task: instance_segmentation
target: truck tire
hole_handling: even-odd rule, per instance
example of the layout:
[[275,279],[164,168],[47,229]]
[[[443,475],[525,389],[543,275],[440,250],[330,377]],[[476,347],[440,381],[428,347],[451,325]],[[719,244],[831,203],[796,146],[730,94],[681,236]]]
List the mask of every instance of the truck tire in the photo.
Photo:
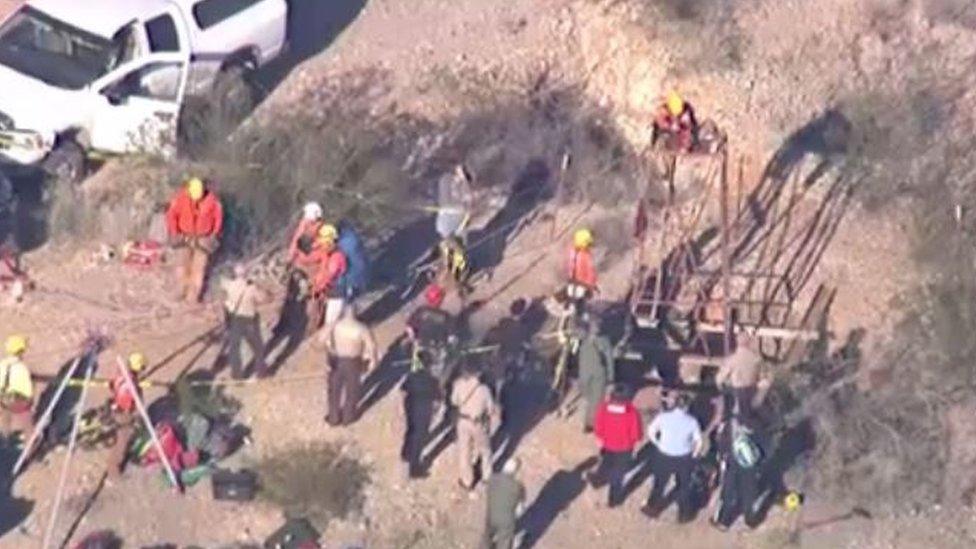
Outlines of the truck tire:
[[81,146],[73,141],[64,141],[56,146],[43,162],[43,170],[58,183],[79,184],[87,174],[87,169],[85,153]]
[[244,64],[236,64],[224,68],[217,76],[213,89],[213,104],[217,118],[224,127],[223,130],[231,130],[243,121],[255,108],[257,101],[257,96],[255,88],[252,83],[252,70]]

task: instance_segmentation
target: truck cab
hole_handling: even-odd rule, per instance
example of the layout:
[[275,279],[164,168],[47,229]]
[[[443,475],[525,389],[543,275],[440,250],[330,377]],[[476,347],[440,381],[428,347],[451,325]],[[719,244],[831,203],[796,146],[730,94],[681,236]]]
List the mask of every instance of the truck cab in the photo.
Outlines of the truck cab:
[[279,56],[284,51],[287,8],[284,0],[103,0],[93,3],[70,0],[30,0],[0,25],[0,163],[18,166],[41,166],[58,178],[78,181],[85,173],[85,159],[90,153],[127,154],[139,153],[166,156],[175,154],[181,112],[188,94],[206,96],[219,103],[223,98],[214,93],[226,92],[228,78],[238,78]]

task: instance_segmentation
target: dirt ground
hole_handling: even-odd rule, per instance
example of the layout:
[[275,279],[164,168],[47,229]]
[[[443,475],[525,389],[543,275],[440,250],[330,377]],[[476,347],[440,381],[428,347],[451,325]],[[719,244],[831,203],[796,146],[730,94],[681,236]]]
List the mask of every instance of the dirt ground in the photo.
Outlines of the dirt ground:
[[[958,40],[960,58],[970,51],[974,34],[927,15],[925,2],[900,3],[912,30],[897,48],[886,49],[867,20],[887,3],[850,0],[762,2],[736,9],[732,21],[746,34],[741,62],[732,51],[718,64],[674,68],[697,53],[667,47],[669,26],[682,30],[687,19],[661,19],[659,32],[646,32],[647,16],[637,2],[566,0],[370,0],[332,44],[294,69],[257,111],[255,121],[315,110],[316,91],[333,77],[368,70],[386,74],[382,86],[370,91],[377,112],[447,120],[478,97],[458,100],[459,73],[476,72],[497,83],[533,81],[541,75],[574,81],[595,104],[606,108],[635,149],[646,144],[649,105],[666,86],[677,86],[732,134],[733,149],[742,157],[746,181],[753,181],[793,134],[851,91],[850,73],[865,82],[897,65],[900,52],[933,35],[944,41]],[[452,446],[434,462],[429,479],[406,483],[398,457],[403,428],[398,391],[391,387],[352,428],[334,429],[324,424],[325,397],[323,376],[322,356],[304,347],[287,362],[275,379],[228,389],[245,404],[241,418],[252,430],[253,442],[232,463],[245,467],[281,450],[310,441],[335,441],[370,467],[372,478],[361,515],[331,522],[325,534],[326,547],[415,548],[475,547],[483,522],[484,496],[466,497],[457,490]],[[162,365],[154,379],[171,380],[183,370],[210,366],[217,348],[201,336],[220,323],[216,306],[193,308],[175,304],[171,273],[92,263],[90,256],[97,243],[73,249],[46,246],[25,258],[40,287],[25,304],[2,311],[0,333],[24,333],[33,341],[28,361],[37,374],[52,374],[74,353],[89,327],[105,328],[115,339],[101,366],[109,369],[115,356],[137,348]],[[547,514],[536,548],[591,547],[782,548],[797,518],[777,509],[757,531],[718,532],[708,526],[705,513],[693,524],[678,527],[670,516],[652,524],[638,511],[650,486],[639,486],[620,510],[601,509],[604,493],[584,488],[575,468],[596,453],[595,441],[579,432],[577,418],[564,421],[546,416],[518,445],[529,502]],[[121,482],[99,485],[105,456],[81,453],[75,457],[55,539],[64,539],[74,521],[73,541],[100,528],[114,529],[131,548],[163,543],[209,547],[261,540],[281,524],[281,511],[264,505],[213,503],[206,482],[179,497],[166,489],[157,472],[130,470]],[[891,307],[917,277],[906,244],[908,229],[898,205],[876,213],[856,203],[844,208],[806,287],[824,284],[837,290],[829,326],[836,346],[854,329],[866,329],[865,355],[884,346],[900,316]],[[850,518],[848,510],[809,493],[800,522],[800,548],[976,547],[976,518],[970,511],[953,508],[922,509],[912,517]],[[479,286],[475,298],[492,298],[472,321],[479,334],[498,319],[513,298],[546,296],[558,283],[558,261],[565,239],[550,239],[548,223],[536,223],[513,240],[491,280]],[[64,452],[32,465],[13,487],[13,496],[34,502],[30,516],[0,539],[0,548],[39,547],[47,524]],[[560,219],[586,223],[632,215],[627,204],[584,211],[575,205],[560,212]],[[603,275],[609,299],[621,296],[633,257],[629,252],[614,258]],[[383,350],[400,336],[407,308],[374,327]],[[814,181],[799,211],[815,211],[828,194],[826,181]],[[721,2],[687,2],[704,18]],[[0,0],[0,16],[13,2]],[[508,164],[524,161],[515,150]]]

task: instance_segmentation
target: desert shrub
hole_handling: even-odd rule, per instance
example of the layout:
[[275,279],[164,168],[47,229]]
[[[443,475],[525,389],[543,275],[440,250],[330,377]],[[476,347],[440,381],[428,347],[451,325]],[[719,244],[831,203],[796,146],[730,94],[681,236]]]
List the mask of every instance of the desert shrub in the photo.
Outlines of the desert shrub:
[[339,446],[329,443],[315,443],[309,445],[290,448],[268,456],[255,466],[261,484],[260,498],[281,508],[287,516],[306,517],[322,530],[332,519],[342,519],[361,512],[365,501],[364,491],[371,481],[369,468],[356,459],[345,454]]

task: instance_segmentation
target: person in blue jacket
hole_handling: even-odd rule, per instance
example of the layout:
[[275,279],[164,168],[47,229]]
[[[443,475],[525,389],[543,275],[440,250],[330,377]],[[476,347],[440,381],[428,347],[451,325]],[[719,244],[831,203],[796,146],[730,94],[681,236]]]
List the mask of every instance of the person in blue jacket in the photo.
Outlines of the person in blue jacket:
[[350,303],[368,288],[370,276],[370,264],[368,254],[364,243],[360,235],[351,222],[345,219],[340,221],[337,227],[339,232],[338,247],[347,258],[347,270],[340,280],[339,285],[343,289],[346,301]]

